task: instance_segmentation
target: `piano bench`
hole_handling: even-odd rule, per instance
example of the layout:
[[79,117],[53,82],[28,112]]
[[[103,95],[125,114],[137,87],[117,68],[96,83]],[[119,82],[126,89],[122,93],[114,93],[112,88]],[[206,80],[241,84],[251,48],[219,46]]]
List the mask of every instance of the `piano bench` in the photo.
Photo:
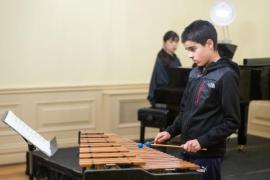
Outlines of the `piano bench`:
[[140,132],[140,142],[143,143],[144,143],[145,130],[145,127],[150,127],[159,128],[161,132],[162,131],[169,125],[168,123],[170,122],[169,117],[169,110],[165,109],[156,108],[150,107],[146,108],[142,108],[138,110],[138,119],[141,123]]

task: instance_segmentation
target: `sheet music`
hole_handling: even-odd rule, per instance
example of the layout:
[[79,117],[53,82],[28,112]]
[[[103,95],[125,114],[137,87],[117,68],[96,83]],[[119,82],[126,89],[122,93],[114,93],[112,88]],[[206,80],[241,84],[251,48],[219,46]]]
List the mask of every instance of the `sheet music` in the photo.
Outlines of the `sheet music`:
[[31,143],[44,153],[49,156],[51,156],[56,152],[52,152],[51,143],[44,138],[30,127],[15,115],[12,111],[9,111],[3,116],[2,121],[4,122],[12,128],[18,133],[22,136],[29,142]]

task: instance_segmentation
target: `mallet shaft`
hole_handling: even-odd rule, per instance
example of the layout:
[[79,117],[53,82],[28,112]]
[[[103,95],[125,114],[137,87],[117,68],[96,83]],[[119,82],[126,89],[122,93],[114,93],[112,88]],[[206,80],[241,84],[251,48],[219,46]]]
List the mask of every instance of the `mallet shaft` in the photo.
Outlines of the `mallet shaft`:
[[[156,147],[165,147],[178,148],[182,148],[183,150],[183,145],[174,145],[160,144],[153,143],[152,145],[151,143],[151,146]],[[204,151],[208,150],[205,148],[201,148],[203,149],[199,149]]]

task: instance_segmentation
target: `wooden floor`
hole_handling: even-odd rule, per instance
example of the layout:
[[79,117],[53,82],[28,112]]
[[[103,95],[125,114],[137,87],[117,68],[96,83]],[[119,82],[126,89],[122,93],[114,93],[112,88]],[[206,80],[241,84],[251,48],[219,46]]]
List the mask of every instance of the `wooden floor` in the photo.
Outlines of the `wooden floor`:
[[9,179],[16,180],[28,180],[28,176],[26,175],[25,174],[25,164],[15,164],[13,165],[0,165],[0,180],[5,180]]

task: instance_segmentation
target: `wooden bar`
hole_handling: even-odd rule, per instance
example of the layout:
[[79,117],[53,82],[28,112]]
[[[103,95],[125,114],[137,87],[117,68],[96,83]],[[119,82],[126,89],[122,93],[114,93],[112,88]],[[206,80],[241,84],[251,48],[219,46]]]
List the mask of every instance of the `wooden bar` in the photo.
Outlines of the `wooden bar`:
[[81,167],[86,167],[96,165],[106,165],[111,164],[128,165],[134,165],[136,166],[145,164],[146,163],[142,160],[137,158],[107,158],[105,159],[80,159],[80,163]]
[[112,143],[80,143],[79,147],[120,147],[121,145],[122,144]]
[[85,148],[80,148],[79,151],[81,153],[98,153],[113,152],[129,152],[129,150],[127,148],[123,147],[83,147]]
[[136,154],[135,153],[125,152],[120,153],[116,152],[118,153],[82,153],[79,155],[80,159],[85,159],[89,158],[87,159],[96,158],[111,158],[116,157],[114,158],[121,157],[136,157]]
[[110,136],[99,134],[84,134],[79,137],[83,138],[107,138]]
[[80,143],[113,143],[116,141],[108,139],[104,138],[98,138],[94,139],[90,138],[82,138],[80,141]]

